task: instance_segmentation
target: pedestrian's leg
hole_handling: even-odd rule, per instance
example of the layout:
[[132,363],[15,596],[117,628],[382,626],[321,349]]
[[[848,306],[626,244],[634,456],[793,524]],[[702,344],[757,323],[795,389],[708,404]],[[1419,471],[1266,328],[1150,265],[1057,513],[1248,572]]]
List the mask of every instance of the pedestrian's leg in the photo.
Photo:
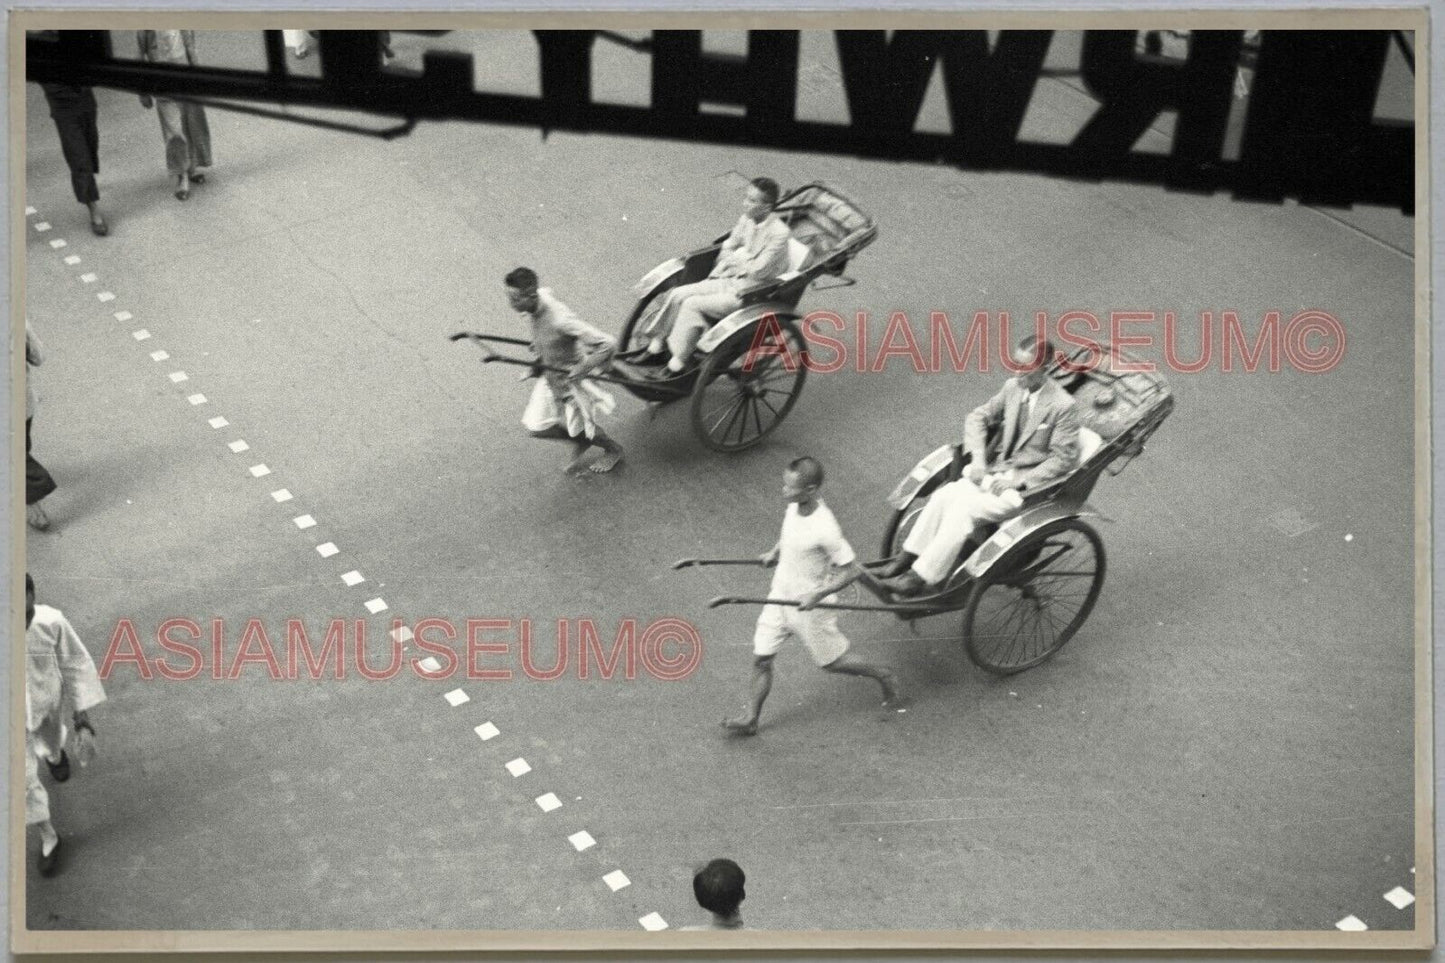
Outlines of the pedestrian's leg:
[[186,141],[181,105],[173,99],[162,97],[155,97],[154,105],[162,128],[167,168],[175,195],[180,200],[186,200],[189,196],[190,185],[188,176],[189,164],[189,146]]
[[34,825],[38,827],[41,842],[40,857],[38,863],[41,875],[52,876],[58,867],[59,837],[52,823],[48,800],[48,794],[40,780],[35,741],[32,734],[27,731],[25,752],[26,760],[26,800],[25,813],[27,826]]
[[188,102],[181,104],[183,129],[187,147],[187,170],[190,181],[197,184],[205,182],[205,175],[197,169],[211,166],[211,140],[207,117],[202,105]]
[[773,677],[773,655],[755,657],[750,684],[749,703],[743,715],[725,719],[722,725],[728,732],[745,736],[751,736],[756,734],[762,707],[771,689]]
[[43,531],[49,527],[50,521],[40,502],[55,490],[56,485],[49,473],[30,453],[32,419],[26,419],[26,476],[27,498],[27,523],[33,528]]

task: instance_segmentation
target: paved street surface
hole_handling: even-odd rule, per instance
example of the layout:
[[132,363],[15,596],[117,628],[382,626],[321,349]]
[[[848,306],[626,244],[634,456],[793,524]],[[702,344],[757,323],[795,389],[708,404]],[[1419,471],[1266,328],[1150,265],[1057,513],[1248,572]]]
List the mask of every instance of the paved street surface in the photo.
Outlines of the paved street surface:
[[[393,143],[212,109],[215,166],[185,204],[170,195],[156,117],[131,95],[100,90],[102,206],[113,234],[96,239],[74,199],[40,89],[27,87],[27,311],[50,354],[37,371],[36,453],[57,478],[50,533],[29,533],[26,555],[42,601],[65,610],[99,661],[125,619],[154,659],[160,623],[186,617],[200,625],[206,670],[194,681],[140,680],[134,664],[115,664],[96,720],[102,756],[51,796],[67,855],[61,875],[40,879],[28,838],[27,922],[40,929],[634,929],[653,912],[673,928],[704,921],[690,894],[693,867],[729,855],[747,870],[747,922],[767,929],[1330,929],[1351,914],[1373,929],[1410,929],[1414,913],[1382,898],[1397,886],[1413,893],[1412,378],[1412,221],[1389,211],[1334,212],[934,166],[432,123]],[[645,271],[728,230],[748,176],[835,183],[878,219],[880,237],[849,269],[856,286],[806,294],[803,307],[871,315],[875,340],[895,310],[925,337],[929,311],[946,311],[960,331],[975,311],[1175,310],[1185,358],[1197,356],[1202,311],[1236,310],[1253,336],[1265,311],[1327,310],[1349,333],[1344,362],[1327,374],[1221,372],[1218,320],[1207,370],[1170,378],[1178,406],[1139,459],[1094,492],[1109,568],[1098,607],[1055,659],[1015,678],[993,678],[968,662],[953,615],[908,626],[884,614],[846,614],[840,622],[864,657],[893,664],[917,701],[907,713],[884,713],[871,682],[817,672],[801,649],[785,649],[757,739],[725,740],[717,723],[743,704],[756,608],[706,608],[713,595],[763,593],[757,569],[669,570],[677,557],[754,555],[773,544],[782,515],[781,467],[806,452],[827,466],[824,496],[861,555],[877,552],[889,491],[923,453],[959,436],[964,414],[998,388],[1001,371],[917,374],[906,361],[810,378],[795,410],[768,443],[735,457],[710,453],[693,438],[683,405],[656,414],[624,395],[613,424],[629,460],[614,477],[566,479],[567,446],[530,440],[518,422],[530,385],[445,336],[462,329],[524,334],[501,289],[505,272],[525,263],[586,319],[618,332]],[[419,679],[272,680],[254,663],[232,682],[209,679],[211,621],[221,619],[228,663],[255,618],[285,661],[286,619],[301,618],[317,647],[330,619],[367,620],[370,661],[384,664],[391,619],[512,619],[483,665],[513,670],[507,682]],[[549,683],[522,677],[516,620],[531,619],[536,663],[554,664],[557,619],[593,618],[606,646],[625,619],[688,619],[704,640],[702,664],[684,681],[578,679],[576,623],[565,673]],[[427,43],[475,52],[479,87],[532,92],[537,64],[530,35],[396,36],[397,69],[416,69]],[[1074,77],[1041,80],[1024,136],[1066,141],[1093,110]],[[806,41],[801,115],[845,119],[830,41]],[[597,96],[641,101],[646,95],[646,56],[599,44]],[[206,63],[259,64],[259,35],[202,35]],[[943,130],[947,112],[935,86],[920,123]],[[567,838],[584,829],[596,843],[579,852]],[[1062,36],[1051,61],[1075,63]]]

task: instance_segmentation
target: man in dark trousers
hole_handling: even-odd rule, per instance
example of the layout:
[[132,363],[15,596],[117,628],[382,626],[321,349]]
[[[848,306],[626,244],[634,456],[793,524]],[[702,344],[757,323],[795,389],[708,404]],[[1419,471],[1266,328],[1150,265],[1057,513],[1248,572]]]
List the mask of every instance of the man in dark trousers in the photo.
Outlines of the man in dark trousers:
[[75,199],[88,207],[92,232],[99,236],[108,235],[108,225],[98,209],[99,193],[96,176],[99,171],[98,146],[97,105],[92,88],[59,83],[41,83],[42,87],[60,138],[64,158],[70,170]]

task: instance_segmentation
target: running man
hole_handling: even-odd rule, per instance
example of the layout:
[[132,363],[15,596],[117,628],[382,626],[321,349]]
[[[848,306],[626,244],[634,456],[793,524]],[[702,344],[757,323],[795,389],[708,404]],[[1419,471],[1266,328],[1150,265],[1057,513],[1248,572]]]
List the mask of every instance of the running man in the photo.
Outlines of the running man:
[[799,606],[766,605],[759,618],[754,637],[754,660],[748,708],[743,715],[723,720],[722,726],[733,735],[755,736],[761,711],[772,685],[773,659],[787,638],[800,638],[814,660],[825,671],[874,678],[882,686],[885,707],[896,708],[903,705],[894,671],[865,662],[849,652],[850,641],[839,631],[833,611],[815,609],[819,603],[832,601],[834,594],[865,575],[832,512],[818,495],[825,475],[818,460],[805,456],[792,461],[784,472],[783,497],[788,504],[778,543],[760,558],[765,567],[777,566],[768,597],[799,601]]
[[568,369],[565,375],[556,370],[539,371],[540,376],[521,419],[533,437],[571,441],[575,448],[574,457],[565,470],[569,475],[582,470],[587,452],[595,446],[603,451],[587,468],[597,474],[611,472],[623,459],[623,448],[606,434],[598,423],[598,414],[610,414],[616,407],[611,395],[585,376],[609,363],[618,346],[615,339],[580,319],[547,288],[539,288],[537,274],[527,267],[517,267],[505,277],[506,292],[512,308],[528,317],[532,331],[532,347],[539,364],[549,369]]

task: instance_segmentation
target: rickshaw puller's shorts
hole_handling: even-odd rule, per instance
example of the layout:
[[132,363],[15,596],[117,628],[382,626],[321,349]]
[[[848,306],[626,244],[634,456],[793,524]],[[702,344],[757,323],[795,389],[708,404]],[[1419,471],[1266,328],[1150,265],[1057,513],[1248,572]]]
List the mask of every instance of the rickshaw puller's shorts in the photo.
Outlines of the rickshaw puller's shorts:
[[796,607],[769,605],[763,608],[757,623],[753,644],[755,656],[771,656],[776,654],[789,637],[801,639],[817,666],[827,666],[847,652],[850,644],[848,638],[838,629],[835,611],[815,609],[801,613]]
[[559,403],[546,379],[538,379],[520,421],[528,431],[540,432],[561,424],[571,437],[595,437],[597,416],[610,414],[616,407],[615,399],[592,382],[585,379],[573,386],[572,396]]

